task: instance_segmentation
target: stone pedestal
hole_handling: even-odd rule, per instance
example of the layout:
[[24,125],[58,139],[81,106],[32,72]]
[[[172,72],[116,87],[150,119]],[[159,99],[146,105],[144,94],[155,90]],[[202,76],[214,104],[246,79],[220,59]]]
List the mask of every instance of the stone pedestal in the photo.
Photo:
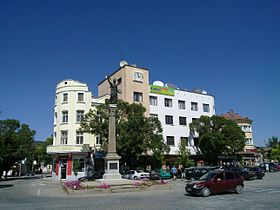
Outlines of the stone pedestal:
[[108,148],[108,152],[105,158],[105,174],[103,175],[103,179],[107,180],[116,179],[121,179],[121,175],[119,172],[119,159],[121,158],[116,152],[116,123],[115,114],[116,104],[110,104],[109,111],[109,131]]

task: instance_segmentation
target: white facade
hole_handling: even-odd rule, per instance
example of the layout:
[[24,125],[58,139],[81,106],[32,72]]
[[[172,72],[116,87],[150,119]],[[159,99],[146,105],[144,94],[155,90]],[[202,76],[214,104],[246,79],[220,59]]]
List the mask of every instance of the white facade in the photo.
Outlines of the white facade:
[[[195,146],[194,138],[190,136],[190,132],[189,125],[194,119],[198,119],[201,115],[211,116],[215,114],[214,97],[209,95],[205,92],[201,93],[190,92],[182,90],[177,89],[173,89],[174,93],[173,95],[158,94],[154,93],[150,93],[150,116],[154,116],[158,118],[161,122],[163,130],[163,135],[165,140],[167,144],[169,144],[171,149],[169,153],[171,155],[177,155],[178,153],[182,137],[185,137],[187,142],[188,148],[191,154],[192,155],[196,155],[197,148]],[[157,102],[154,102],[156,98]]]
[[86,133],[80,132],[80,123],[85,114],[89,112],[90,109],[94,109],[97,104],[105,103],[105,99],[109,96],[105,96],[98,98],[93,98],[92,94],[87,85],[78,81],[68,79],[62,81],[57,85],[56,90],[54,110],[54,120],[53,141],[53,145],[47,147],[47,153],[52,154],[54,159],[53,170],[53,175],[54,179],[59,179],[63,178],[68,179],[74,179],[75,177],[72,170],[74,160],[78,160],[81,166],[77,177],[83,176],[85,175],[90,164],[87,165],[87,161],[92,163],[92,151],[101,146],[96,144],[96,136]]

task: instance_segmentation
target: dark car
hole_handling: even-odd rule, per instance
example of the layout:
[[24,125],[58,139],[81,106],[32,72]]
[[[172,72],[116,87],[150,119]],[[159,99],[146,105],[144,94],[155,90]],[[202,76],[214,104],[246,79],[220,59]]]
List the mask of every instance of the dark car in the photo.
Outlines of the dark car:
[[238,174],[233,172],[225,171],[211,171],[203,176],[198,180],[194,181],[190,181],[186,183],[185,189],[188,195],[192,194],[201,195],[204,197],[210,196],[208,195],[213,194],[221,193],[229,191],[234,191],[238,194],[242,193],[243,191],[244,184],[243,182],[244,178]]
[[77,180],[82,181],[93,181],[97,179],[102,179],[104,174],[106,173],[103,171],[96,171],[94,172],[93,173],[93,174],[86,176],[81,177]]
[[149,172],[150,176],[150,180],[158,180],[162,177],[160,177],[160,173],[156,171],[153,170]]
[[25,175],[28,176],[34,176],[35,175],[34,172],[30,171],[27,171]]
[[245,168],[239,167],[227,167],[229,168],[224,168],[225,171],[229,171],[237,173],[242,176],[243,176],[245,180],[253,180],[255,177],[255,172],[253,171],[251,171]]
[[257,179],[262,179],[265,175],[264,169],[263,171],[260,167],[246,167],[247,170],[254,172],[254,178]]
[[189,167],[191,168],[186,168],[185,171],[185,176],[187,180],[194,180],[192,179],[196,180],[203,176],[205,174],[213,170],[215,168],[211,167]]
[[[277,166],[275,163],[267,163],[269,166],[269,172],[274,172],[278,171]],[[265,172],[266,170],[266,163],[262,163],[262,165],[261,163],[259,167],[263,169]]]

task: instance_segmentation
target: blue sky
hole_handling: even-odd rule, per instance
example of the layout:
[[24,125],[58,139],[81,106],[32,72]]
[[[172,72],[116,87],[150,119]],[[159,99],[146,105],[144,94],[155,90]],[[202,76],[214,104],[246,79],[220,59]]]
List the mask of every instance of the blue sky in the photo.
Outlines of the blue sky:
[[44,1],[40,0],[28,1],[0,0],[0,112],[0,119],[14,118],[36,130],[36,140],[44,140],[53,133],[53,109],[56,85],[61,80],[71,78],[88,84],[93,93],[97,95],[97,84],[109,73],[117,69],[121,59],[125,59],[131,64],[150,69],[150,82],[158,80],[188,89],[200,88],[215,96],[216,114],[222,114],[232,109],[243,116],[248,116],[253,122],[254,141],[256,145],[264,145],[264,140],[272,136],[280,136],[280,82],[280,1],[247,1],[243,0],[225,1],[187,1],[116,1],[70,1]]

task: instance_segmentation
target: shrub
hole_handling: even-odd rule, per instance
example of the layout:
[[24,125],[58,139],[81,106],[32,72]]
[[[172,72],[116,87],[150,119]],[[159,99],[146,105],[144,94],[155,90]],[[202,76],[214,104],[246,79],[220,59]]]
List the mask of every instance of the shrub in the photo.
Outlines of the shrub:
[[110,185],[106,183],[102,183],[101,185],[97,186],[97,188],[105,189],[109,189],[112,187]]
[[79,180],[75,180],[73,181],[66,181],[64,184],[65,187],[70,189],[79,190],[83,189],[82,185],[81,187],[81,182]]

